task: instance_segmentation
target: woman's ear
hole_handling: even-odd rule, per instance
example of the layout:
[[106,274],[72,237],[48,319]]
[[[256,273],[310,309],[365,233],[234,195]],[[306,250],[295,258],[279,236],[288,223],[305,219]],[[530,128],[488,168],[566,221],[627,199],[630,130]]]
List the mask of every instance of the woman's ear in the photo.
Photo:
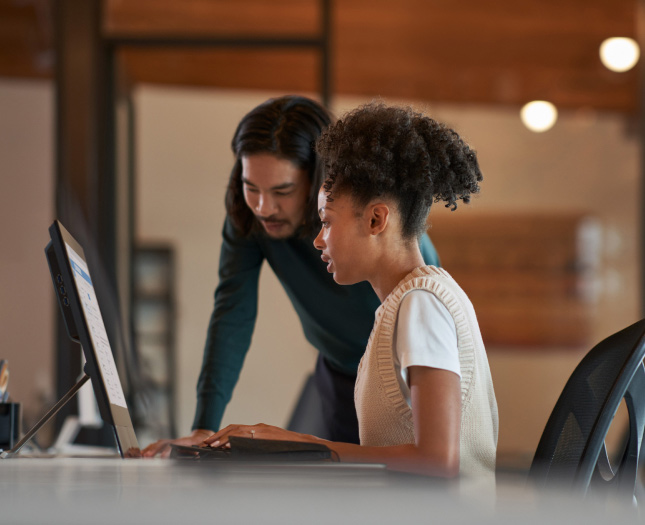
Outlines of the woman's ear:
[[383,232],[387,226],[389,219],[390,211],[388,205],[383,202],[379,202],[368,206],[368,214],[370,233],[373,235],[377,235]]

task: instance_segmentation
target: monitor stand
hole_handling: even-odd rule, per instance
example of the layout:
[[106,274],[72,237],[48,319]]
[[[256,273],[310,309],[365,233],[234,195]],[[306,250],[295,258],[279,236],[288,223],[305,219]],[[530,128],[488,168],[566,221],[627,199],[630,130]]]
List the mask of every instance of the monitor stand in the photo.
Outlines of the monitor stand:
[[[115,447],[76,443],[75,441],[82,429],[99,429],[104,426],[104,422],[100,415],[94,392],[90,384],[86,384],[77,393],[78,408],[77,415],[71,415],[66,416],[54,444],[47,449],[47,454],[70,456],[110,456],[116,453]],[[86,362],[83,354],[81,351],[81,369],[84,370]]]
[[78,382],[45,414],[25,435],[11,450],[0,452],[0,459],[10,458],[16,456],[24,445],[55,415],[59,412],[90,378],[88,374],[84,374]]
[[118,453],[114,447],[85,444],[73,442],[83,428],[100,428],[102,424],[98,426],[85,424],[78,416],[68,415],[65,419],[57,438],[54,444],[46,450],[48,454],[77,457],[116,456]]

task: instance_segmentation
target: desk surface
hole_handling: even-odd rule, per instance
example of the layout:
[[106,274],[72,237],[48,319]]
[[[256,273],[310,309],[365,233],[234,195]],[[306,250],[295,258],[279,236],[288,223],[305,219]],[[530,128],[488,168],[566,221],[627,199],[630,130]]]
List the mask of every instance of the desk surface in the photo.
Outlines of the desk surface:
[[431,479],[396,474],[381,468],[337,464],[312,466],[287,464],[277,465],[253,465],[237,463],[193,462],[159,459],[16,458],[0,461],[0,524],[125,524],[186,525],[190,523],[253,524],[348,524],[447,523],[543,523],[547,521],[565,524],[587,514],[586,522],[606,523],[606,518],[584,506],[562,500],[556,505],[538,507],[517,479],[498,481],[497,509],[462,497],[453,486]]

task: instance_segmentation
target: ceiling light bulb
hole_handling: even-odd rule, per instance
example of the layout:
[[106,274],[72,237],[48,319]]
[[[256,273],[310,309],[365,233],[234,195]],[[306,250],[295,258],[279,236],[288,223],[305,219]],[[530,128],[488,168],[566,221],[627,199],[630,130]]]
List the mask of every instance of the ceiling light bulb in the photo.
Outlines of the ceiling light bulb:
[[537,132],[543,132],[553,127],[557,119],[557,109],[553,104],[547,101],[532,101],[523,106],[520,113],[521,119],[525,126],[532,131]]
[[616,72],[625,72],[632,68],[638,61],[640,54],[640,50],[638,44],[632,38],[619,37],[615,37],[604,40],[600,47],[600,57],[603,64],[609,69]]

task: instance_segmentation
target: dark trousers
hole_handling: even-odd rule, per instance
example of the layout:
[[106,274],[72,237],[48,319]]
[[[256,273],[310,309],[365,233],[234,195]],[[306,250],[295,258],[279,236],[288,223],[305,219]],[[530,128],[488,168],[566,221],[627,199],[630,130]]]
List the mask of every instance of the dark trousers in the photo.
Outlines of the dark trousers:
[[339,442],[354,443],[359,444],[358,424],[354,402],[354,388],[356,377],[342,373],[332,368],[323,357],[319,356],[315,368],[315,372],[308,377],[296,406],[287,427],[291,431],[314,435],[321,438]]
[[327,436],[320,436],[334,441],[359,444],[358,424],[354,400],[354,390],[356,379],[356,375],[348,375],[333,369],[325,359],[319,355],[315,368],[314,379],[321,401],[321,410],[322,420]]

